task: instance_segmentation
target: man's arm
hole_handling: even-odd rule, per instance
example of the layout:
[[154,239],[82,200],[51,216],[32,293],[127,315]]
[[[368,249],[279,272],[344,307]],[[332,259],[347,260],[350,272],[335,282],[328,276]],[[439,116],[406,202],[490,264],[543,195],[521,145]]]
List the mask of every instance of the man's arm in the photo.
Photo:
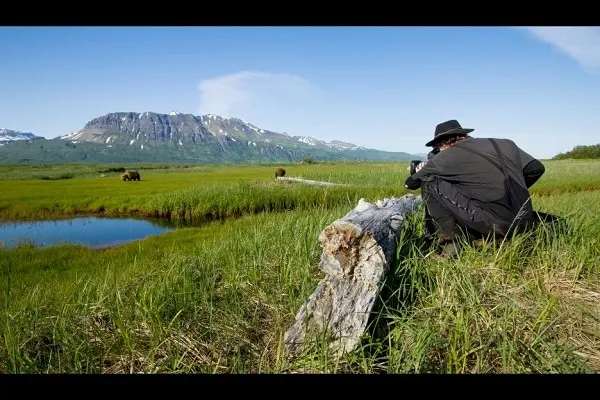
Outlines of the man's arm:
[[538,181],[538,180],[545,172],[545,168],[543,164],[539,161],[534,159],[528,163],[523,169],[523,173],[524,175],[527,188],[529,188]]
[[517,146],[521,164],[523,167],[523,172],[527,188],[531,187],[545,172],[545,168],[543,164],[538,160],[530,154]]
[[415,190],[421,187],[422,178],[423,178],[433,173],[437,173],[437,168],[432,160],[432,159],[435,154],[430,153],[428,156],[428,161],[424,162],[421,168],[416,172],[412,175],[407,178],[405,182],[404,186],[410,190]]

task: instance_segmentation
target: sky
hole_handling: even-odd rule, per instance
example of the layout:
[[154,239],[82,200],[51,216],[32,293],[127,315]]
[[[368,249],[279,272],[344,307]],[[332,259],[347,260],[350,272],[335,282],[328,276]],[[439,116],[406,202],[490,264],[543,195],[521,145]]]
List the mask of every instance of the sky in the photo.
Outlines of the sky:
[[197,115],[214,114],[239,118],[263,129],[313,137],[326,141],[339,140],[378,150],[424,153],[438,123],[454,118],[464,127],[473,129],[472,137],[508,137],[533,156],[544,160],[579,145],[600,144],[600,27],[407,27],[0,27],[0,127],[52,138],[79,130],[90,120],[112,112],[179,112]]

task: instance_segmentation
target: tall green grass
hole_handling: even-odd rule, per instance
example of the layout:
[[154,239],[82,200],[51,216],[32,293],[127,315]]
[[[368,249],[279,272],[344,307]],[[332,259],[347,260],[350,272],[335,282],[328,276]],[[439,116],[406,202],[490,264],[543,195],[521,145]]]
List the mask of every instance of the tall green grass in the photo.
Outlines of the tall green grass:
[[122,372],[139,371],[204,372],[243,371],[275,368],[271,363],[277,344],[276,331],[297,305],[297,300],[310,295],[316,278],[312,267],[320,255],[316,239],[319,230],[336,217],[331,213],[304,211],[277,215],[261,214],[236,221],[211,224],[203,228],[188,228],[113,249],[95,251],[76,246],[62,246],[40,249],[25,246],[12,250],[0,250],[0,268],[2,272],[3,314],[0,325],[5,347],[0,349],[0,370],[7,372]]
[[[486,373],[595,372],[600,370],[600,305],[600,245],[600,194],[580,167],[562,161],[546,163],[548,172],[534,188],[534,208],[564,216],[569,229],[557,232],[552,226],[542,226],[534,234],[503,243],[485,243],[480,249],[466,245],[456,260],[434,259],[419,238],[422,233],[422,212],[411,214],[398,245],[398,262],[389,274],[360,347],[337,362],[328,357],[325,345],[291,361],[283,356],[282,337],[298,310],[315,288],[322,275],[316,268],[320,259],[319,232],[356,205],[358,196],[370,199],[402,195],[406,164],[311,165],[290,176],[355,184],[351,187],[318,187],[275,180],[265,174],[275,169],[268,166],[251,167],[265,173],[264,179],[232,167],[221,182],[216,177],[221,171],[205,172],[201,179],[195,171],[147,171],[141,182],[101,184],[103,178],[74,178],[67,181],[20,180],[9,194],[2,192],[5,216],[16,216],[14,202],[20,200],[23,214],[33,212],[51,200],[52,189],[45,187],[46,199],[24,196],[21,184],[51,184],[61,189],[55,199],[57,213],[72,214],[90,197],[87,207],[101,205],[119,211],[143,210],[186,217],[207,214],[240,215],[177,230],[110,249],[94,250],[72,244],[41,248],[25,245],[0,251],[0,373],[136,373],[326,372],[385,373]],[[600,163],[585,163],[586,168],[600,172]],[[114,187],[115,202],[101,191]],[[176,180],[151,179],[156,177],[177,176]]]
[[[5,165],[0,196],[0,221],[62,217],[67,217],[79,214],[101,213],[111,215],[131,214],[199,220],[236,216],[264,211],[280,211],[317,206],[334,206],[356,202],[361,197],[371,200],[406,194],[403,184],[407,174],[406,163],[330,163],[324,164],[286,166],[288,176],[342,184],[346,186],[313,186],[274,180],[274,166],[201,166],[185,168],[155,169],[139,169],[143,180],[139,182],[122,182],[117,172],[90,175],[91,166],[57,166],[55,174],[74,176],[70,179],[39,180],[36,174],[53,174],[39,168],[29,170],[38,172],[27,179],[12,179],[15,172]],[[600,189],[600,164],[593,161],[576,160],[571,163],[560,161],[546,161],[548,172],[532,189],[533,196],[545,196],[568,192]],[[104,171],[122,167],[92,167]],[[22,177],[27,174],[21,165],[17,170]]]
[[2,183],[2,191],[0,197],[0,220],[10,221],[28,219],[67,217],[79,214],[102,213],[107,215],[138,214],[150,216],[202,221],[207,219],[231,217],[265,211],[285,211],[294,209],[354,203],[362,197],[368,198],[390,197],[404,191],[401,171],[403,167],[396,164],[390,164],[383,167],[366,164],[355,164],[353,172],[349,173],[347,165],[334,163],[326,165],[287,166],[288,176],[317,178],[322,181],[325,176],[332,183],[353,184],[345,186],[312,186],[275,180],[273,166],[232,166],[163,170],[152,169],[146,170],[139,169],[142,178],[141,182],[122,182],[117,172],[104,176],[82,176],[67,180],[39,180],[34,177],[26,180],[5,179]]

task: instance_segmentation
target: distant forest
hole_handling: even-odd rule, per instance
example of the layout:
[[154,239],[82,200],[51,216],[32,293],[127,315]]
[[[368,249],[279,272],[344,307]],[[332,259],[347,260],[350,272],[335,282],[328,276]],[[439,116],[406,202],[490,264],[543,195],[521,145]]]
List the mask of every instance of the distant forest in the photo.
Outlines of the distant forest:
[[595,159],[600,158],[600,143],[595,145],[585,146],[576,146],[570,151],[564,153],[560,153],[552,158],[553,160],[570,159]]

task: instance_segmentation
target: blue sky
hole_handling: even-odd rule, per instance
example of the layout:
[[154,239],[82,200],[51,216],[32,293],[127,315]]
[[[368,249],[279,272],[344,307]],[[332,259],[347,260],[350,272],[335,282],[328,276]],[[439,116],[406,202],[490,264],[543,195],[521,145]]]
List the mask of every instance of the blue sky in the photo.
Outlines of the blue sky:
[[199,115],[210,113],[238,117],[266,130],[311,136],[327,141],[340,140],[375,149],[421,153],[429,151],[424,145],[433,135],[436,123],[455,118],[465,127],[474,128],[473,137],[510,137],[535,157],[548,158],[579,145],[600,144],[600,28],[579,27],[236,27],[0,27],[0,127],[29,132],[49,138],[79,130],[90,120],[111,112],[131,111],[168,113],[172,110]]

